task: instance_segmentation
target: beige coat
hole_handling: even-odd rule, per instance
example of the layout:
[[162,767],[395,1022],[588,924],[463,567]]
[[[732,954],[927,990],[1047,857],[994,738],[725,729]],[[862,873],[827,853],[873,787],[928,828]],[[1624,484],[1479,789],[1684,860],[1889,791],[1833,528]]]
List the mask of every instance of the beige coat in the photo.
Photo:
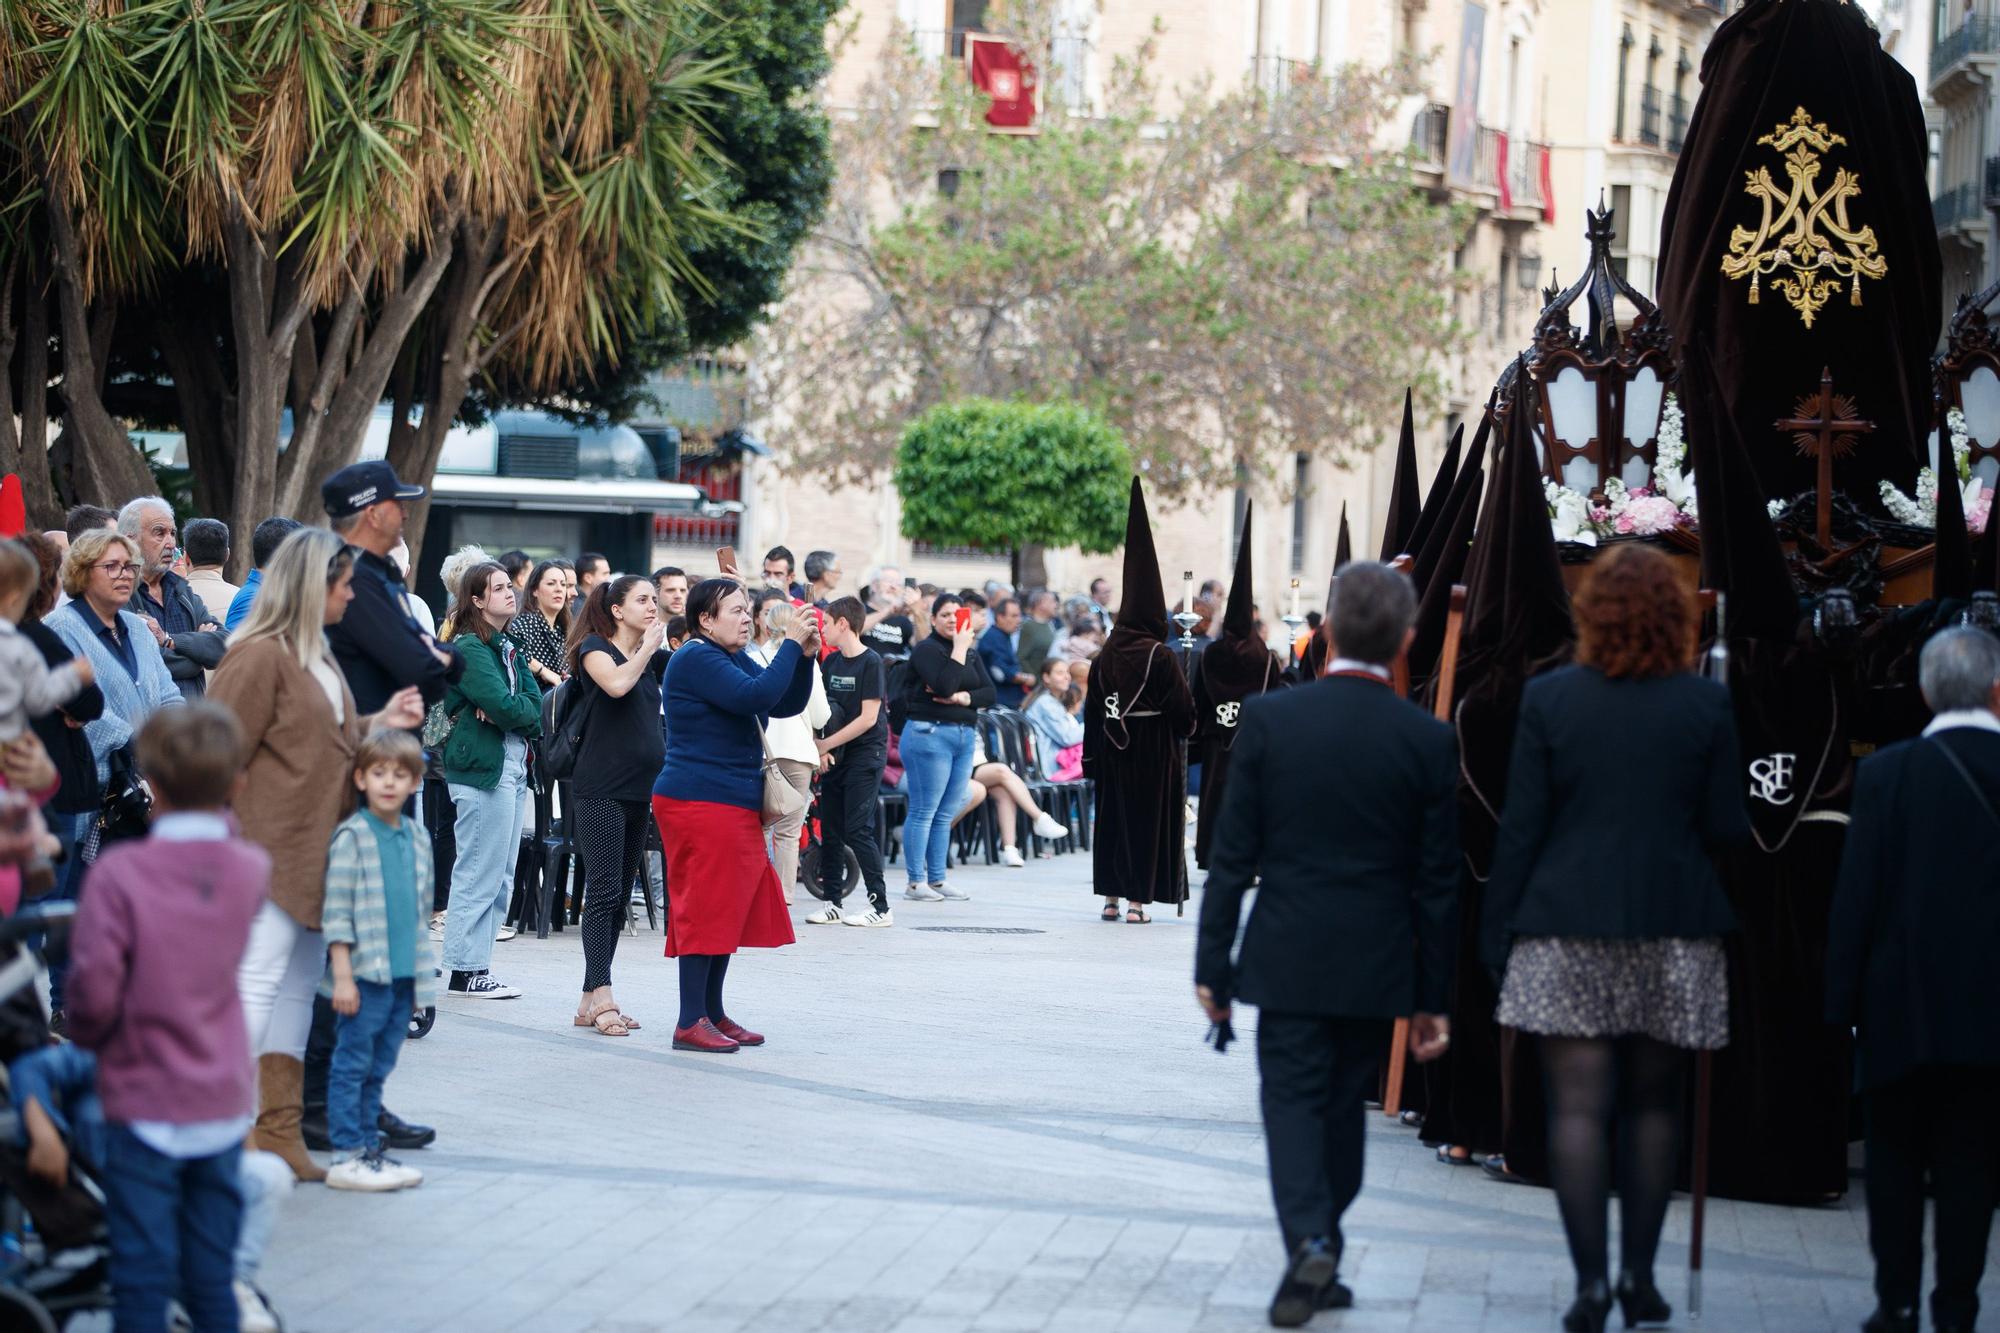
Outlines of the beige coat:
[[209,685],[207,699],[230,708],[244,728],[247,757],[244,785],[234,807],[245,837],[267,850],[272,860],[270,899],[307,929],[320,929],[328,848],[334,829],[355,807],[357,792],[352,779],[353,758],[362,734],[353,699],[342,681],[345,723],[336,722],[325,691],[280,643],[269,639],[232,646]]

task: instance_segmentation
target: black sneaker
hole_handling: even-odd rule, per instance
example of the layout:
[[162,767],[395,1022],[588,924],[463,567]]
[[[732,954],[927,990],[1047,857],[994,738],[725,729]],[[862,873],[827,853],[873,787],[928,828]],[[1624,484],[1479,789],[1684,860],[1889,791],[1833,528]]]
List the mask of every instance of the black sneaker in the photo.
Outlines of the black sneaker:
[[523,992],[498,982],[488,973],[483,971],[471,974],[455,973],[446,993],[461,998],[491,1000],[518,998]]

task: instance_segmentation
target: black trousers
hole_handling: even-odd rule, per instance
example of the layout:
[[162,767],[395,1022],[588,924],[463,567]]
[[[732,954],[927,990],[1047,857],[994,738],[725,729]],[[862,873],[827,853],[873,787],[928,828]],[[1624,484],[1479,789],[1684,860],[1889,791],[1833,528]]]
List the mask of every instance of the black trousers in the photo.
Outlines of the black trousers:
[[651,814],[644,801],[577,797],[573,807],[577,840],[585,865],[585,901],[581,927],[585,961],[584,992],[611,985],[611,969],[619,932],[625,923],[632,885],[641,872],[646,826]]
[[1359,1192],[1363,1171],[1363,1097],[1374,1080],[1388,1031],[1382,1020],[1264,1011],[1259,1016],[1257,1040],[1262,1109],[1274,1201],[1288,1256],[1302,1241],[1322,1236],[1341,1246],[1340,1218]]
[[[882,851],[879,845],[877,814],[883,759],[878,757],[850,764],[845,754],[821,776],[819,802],[822,850],[820,863],[823,871],[844,873],[844,848],[854,849],[871,903],[880,912],[889,908],[884,876]],[[840,901],[830,887],[828,900],[838,906]]]
[[1979,1309],[1977,1290],[1985,1267],[2000,1159],[1994,1135],[2000,1123],[2000,1069],[1935,1066],[1866,1092],[1866,1188],[1871,1248],[1876,1264],[1876,1292],[1882,1307],[1893,1310],[1916,1309],[1920,1298],[1926,1179],[1935,1203],[1936,1282],[1932,1296],[1933,1322],[1972,1327]]

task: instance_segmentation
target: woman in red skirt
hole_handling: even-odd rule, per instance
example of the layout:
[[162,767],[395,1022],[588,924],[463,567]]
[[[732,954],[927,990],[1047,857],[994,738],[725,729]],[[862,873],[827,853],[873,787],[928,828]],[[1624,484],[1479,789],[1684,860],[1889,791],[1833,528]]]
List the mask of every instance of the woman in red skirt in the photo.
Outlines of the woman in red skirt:
[[679,959],[681,999],[674,1049],[728,1054],[766,1040],[726,1016],[722,995],[729,958],[738,948],[786,946],[796,939],[778,878],[764,852],[761,822],[764,746],[760,733],[764,718],[796,716],[810,699],[818,640],[814,617],[795,617],[768,668],[761,668],[742,651],[750,642],[751,620],[745,587],[732,577],[706,580],[690,591],[684,611],[691,637],[671,658],[663,683],[666,737],[665,763],[653,787],[653,810],[660,828],[672,891],[669,900],[665,954]]

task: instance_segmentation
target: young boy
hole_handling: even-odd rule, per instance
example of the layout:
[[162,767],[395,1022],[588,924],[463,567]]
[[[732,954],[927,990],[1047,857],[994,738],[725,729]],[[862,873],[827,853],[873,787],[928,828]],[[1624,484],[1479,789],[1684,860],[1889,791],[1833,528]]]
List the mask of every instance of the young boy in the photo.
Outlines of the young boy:
[[233,836],[224,812],[239,781],[243,737],[232,715],[219,705],[196,703],[157,712],[137,735],[137,763],[154,790],[153,820],[147,838],[110,846],[96,859],[75,923],[66,1005],[71,1038],[97,1054],[99,1091],[107,1125],[102,1162],[111,1250],[110,1271],[118,1330],[160,1329],[176,1296],[199,1333],[238,1329],[239,1313],[232,1287],[232,1258],[241,1224],[240,1157],[256,1104],[252,1065],[236,975],[252,921],[268,894],[270,862],[266,852]]
[[328,948],[328,986],[336,1020],[336,1042],[328,1073],[328,1127],[335,1160],[325,1183],[338,1190],[387,1191],[420,1185],[422,1173],[383,1155],[376,1128],[386,1079],[393,1070],[412,1016],[434,1001],[434,966],[426,913],[433,890],[433,867],[428,839],[400,811],[423,779],[424,755],[416,736],[400,730],[379,729],[367,736],[357,751],[352,779],[363,795],[363,808],[338,826],[329,846],[322,925]]
[[[885,670],[881,657],[862,641],[866,612],[857,598],[839,597],[826,608],[825,635],[832,652],[821,665],[831,715],[817,748],[832,761],[822,777],[819,802],[822,842],[821,869],[827,905],[805,918],[808,924],[841,924],[860,927],[893,926],[877,835],[877,799],[887,756],[888,729],[885,702]],[[853,847],[870,900],[869,911],[842,913],[843,887],[827,877],[845,875],[845,848]]]

